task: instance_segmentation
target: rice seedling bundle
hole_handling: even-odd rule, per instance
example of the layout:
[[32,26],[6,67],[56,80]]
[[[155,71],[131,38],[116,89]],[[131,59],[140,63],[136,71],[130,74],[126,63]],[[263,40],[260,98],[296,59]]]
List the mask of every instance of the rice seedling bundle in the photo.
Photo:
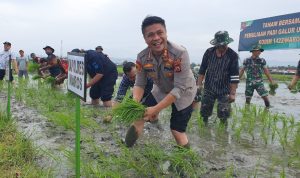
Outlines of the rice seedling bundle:
[[118,121],[128,125],[137,120],[143,118],[146,108],[145,106],[138,102],[130,98],[125,98],[123,101],[112,109],[113,115],[114,118]]
[[40,75],[36,75],[31,78],[34,80],[36,80],[42,78],[42,76]]
[[49,84],[54,84],[56,79],[54,77],[50,76],[49,75],[46,79],[45,77],[45,82]]
[[28,68],[28,72],[31,73],[37,72],[39,68],[39,64],[31,62],[30,64],[29,62]]
[[270,89],[269,94],[271,95],[275,95],[276,93],[276,89],[278,88],[278,84],[277,83],[273,84],[270,83],[269,86]]

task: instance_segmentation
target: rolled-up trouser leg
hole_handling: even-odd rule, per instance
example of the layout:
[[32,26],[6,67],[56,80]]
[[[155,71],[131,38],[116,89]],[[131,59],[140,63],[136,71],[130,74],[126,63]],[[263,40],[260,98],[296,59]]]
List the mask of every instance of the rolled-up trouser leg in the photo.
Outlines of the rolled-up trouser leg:
[[204,122],[207,123],[208,121],[208,116],[209,118],[212,114],[213,109],[215,100],[215,98],[214,94],[206,90],[204,90],[203,99],[202,97],[201,106],[200,113],[202,117]]
[[221,122],[226,122],[230,115],[231,109],[231,104],[229,103],[229,99],[227,95],[223,96],[219,96],[218,99],[218,103],[217,114],[218,116],[221,120]]

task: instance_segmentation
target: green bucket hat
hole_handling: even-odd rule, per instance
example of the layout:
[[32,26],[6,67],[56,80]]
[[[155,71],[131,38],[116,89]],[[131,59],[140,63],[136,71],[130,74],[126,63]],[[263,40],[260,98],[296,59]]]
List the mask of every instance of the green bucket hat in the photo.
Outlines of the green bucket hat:
[[254,45],[250,51],[251,52],[255,51],[259,51],[263,52],[264,50],[261,45]]
[[229,35],[227,31],[217,31],[219,32],[215,33],[215,38],[209,42],[211,43],[209,44],[215,45],[213,46],[220,45],[226,45],[234,41],[233,40],[233,39],[229,37]]

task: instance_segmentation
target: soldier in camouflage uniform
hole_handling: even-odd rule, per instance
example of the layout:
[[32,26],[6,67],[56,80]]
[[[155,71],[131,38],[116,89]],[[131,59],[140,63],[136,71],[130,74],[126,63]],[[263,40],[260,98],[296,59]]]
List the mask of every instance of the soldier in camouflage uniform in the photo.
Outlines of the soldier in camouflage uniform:
[[239,74],[240,78],[243,76],[245,69],[246,71],[246,88],[245,92],[246,100],[246,104],[250,104],[253,94],[255,89],[260,96],[261,96],[264,101],[266,108],[270,107],[270,103],[268,97],[268,92],[264,86],[263,78],[263,74],[264,72],[271,84],[274,84],[269,71],[266,66],[266,62],[264,58],[259,58],[260,54],[265,50],[263,49],[262,49],[260,45],[255,45],[251,51],[252,55],[251,57],[245,59],[243,63],[243,66]]

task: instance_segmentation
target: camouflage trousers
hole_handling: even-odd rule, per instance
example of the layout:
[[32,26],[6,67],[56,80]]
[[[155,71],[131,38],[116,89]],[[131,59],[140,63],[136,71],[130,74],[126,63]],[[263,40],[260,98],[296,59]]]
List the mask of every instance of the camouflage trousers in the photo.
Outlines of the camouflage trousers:
[[253,82],[247,81],[246,83],[246,87],[245,94],[246,98],[251,98],[253,95],[255,89],[257,92],[261,97],[268,96],[268,92],[264,86],[264,83],[262,82]]
[[204,90],[203,99],[202,97],[200,113],[203,118],[206,119],[210,116],[211,116],[213,111],[215,100],[217,99],[218,102],[217,107],[217,116],[221,119],[227,119],[230,115],[231,109],[231,105],[229,102],[229,100],[228,95],[218,95],[210,91],[206,90]]

